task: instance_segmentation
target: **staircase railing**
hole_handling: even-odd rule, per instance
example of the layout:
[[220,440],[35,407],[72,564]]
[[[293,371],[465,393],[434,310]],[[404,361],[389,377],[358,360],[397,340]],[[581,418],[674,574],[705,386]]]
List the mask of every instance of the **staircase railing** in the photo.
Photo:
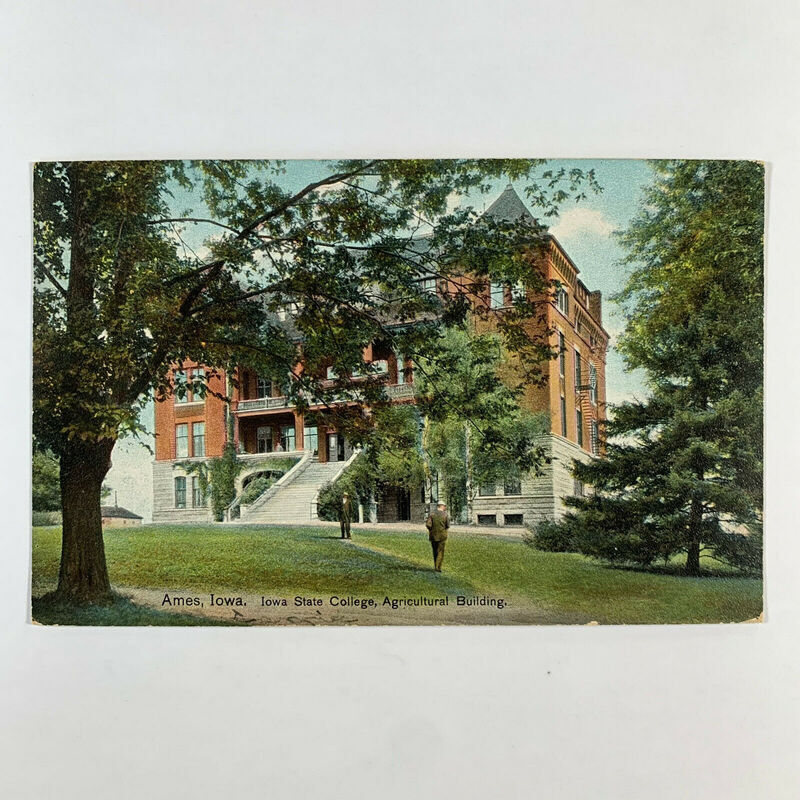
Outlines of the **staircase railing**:
[[242,507],[241,500],[243,490],[238,493],[236,497],[224,512],[224,521],[231,522],[250,515],[255,508],[259,507],[274,495],[280,489],[292,481],[305,470],[314,457],[310,451],[305,451],[300,459],[285,473],[250,504]]
[[277,481],[273,484],[264,492],[251,504],[243,508],[244,513],[243,518],[249,516],[265,504],[277,493],[291,483],[304,472],[313,461],[313,453],[310,451],[305,451],[301,459]]

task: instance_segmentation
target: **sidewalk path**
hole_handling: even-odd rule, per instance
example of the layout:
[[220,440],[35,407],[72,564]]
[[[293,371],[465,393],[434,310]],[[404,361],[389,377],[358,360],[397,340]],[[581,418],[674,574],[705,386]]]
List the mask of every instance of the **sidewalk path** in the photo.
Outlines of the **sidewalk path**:
[[[451,525],[448,533],[459,535],[469,535],[494,538],[503,538],[521,541],[525,528],[521,526],[508,526],[500,527],[457,525]],[[350,524],[353,531],[417,532],[427,534],[424,524],[408,522],[380,523],[354,523]],[[319,520],[310,521],[306,523],[271,524],[259,523],[235,522],[227,524],[237,527],[267,528],[271,527],[286,528],[308,527],[313,528],[331,528],[339,530],[340,526],[338,522]]]

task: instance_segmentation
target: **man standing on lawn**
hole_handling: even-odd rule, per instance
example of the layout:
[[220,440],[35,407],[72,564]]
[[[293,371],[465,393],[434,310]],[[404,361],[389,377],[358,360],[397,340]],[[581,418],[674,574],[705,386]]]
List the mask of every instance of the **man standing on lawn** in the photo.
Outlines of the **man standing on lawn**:
[[351,534],[350,530],[352,518],[352,502],[348,492],[344,492],[339,510],[339,517],[342,539],[351,539]]
[[429,537],[432,547],[435,571],[441,572],[447,534],[450,523],[445,504],[441,501],[437,504],[437,508],[430,514],[425,523],[429,533]]

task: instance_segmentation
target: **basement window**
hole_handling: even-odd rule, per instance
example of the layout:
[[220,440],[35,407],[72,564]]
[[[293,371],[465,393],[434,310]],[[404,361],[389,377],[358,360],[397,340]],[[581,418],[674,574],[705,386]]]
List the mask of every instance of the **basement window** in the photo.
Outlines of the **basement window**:
[[477,519],[478,525],[496,525],[497,521],[496,514],[478,514]]

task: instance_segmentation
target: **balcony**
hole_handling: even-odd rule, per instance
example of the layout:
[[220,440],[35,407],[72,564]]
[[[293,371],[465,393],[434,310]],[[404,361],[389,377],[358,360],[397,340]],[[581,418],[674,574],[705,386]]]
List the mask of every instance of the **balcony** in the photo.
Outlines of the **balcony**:
[[287,408],[291,408],[294,404],[290,402],[289,398],[285,396],[280,396],[276,397],[267,397],[245,400],[239,400],[237,408],[237,412],[244,412],[266,410]]
[[415,395],[414,389],[414,385],[410,383],[402,383],[404,384],[387,385],[385,388],[387,396],[392,400],[413,399]]
[[[268,397],[240,400],[236,409],[238,413],[273,410],[278,409],[290,409],[294,407],[294,403],[286,396]],[[404,383],[387,385],[384,387],[389,400],[397,400],[414,399],[414,384]],[[349,391],[345,390],[335,396],[331,401],[342,403],[353,402],[358,399],[357,386],[354,386],[354,390]]]

